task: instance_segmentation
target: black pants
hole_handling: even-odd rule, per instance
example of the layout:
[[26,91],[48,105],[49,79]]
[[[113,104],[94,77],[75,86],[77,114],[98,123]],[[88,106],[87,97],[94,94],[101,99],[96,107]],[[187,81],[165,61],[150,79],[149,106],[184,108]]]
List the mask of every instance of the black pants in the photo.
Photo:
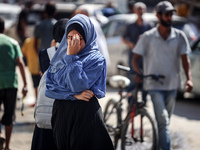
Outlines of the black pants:
[[89,102],[77,100],[76,101],[64,100],[55,100],[53,108],[52,120],[53,135],[55,139],[56,144],[59,150],[114,150],[112,142],[104,124],[102,117],[102,113],[101,108],[96,97],[92,97]]
[[53,134],[51,129],[43,129],[36,126],[38,125],[35,125],[35,129],[34,129],[32,141],[31,150],[57,150],[57,148],[53,138]]
[[14,122],[16,117],[15,113],[16,105],[17,89],[15,88],[8,88],[6,89],[1,89],[0,92],[0,108],[1,110],[1,105],[3,102],[4,108],[4,113],[2,119],[1,121],[0,119],[0,123],[6,126],[10,126],[13,125],[13,121]]

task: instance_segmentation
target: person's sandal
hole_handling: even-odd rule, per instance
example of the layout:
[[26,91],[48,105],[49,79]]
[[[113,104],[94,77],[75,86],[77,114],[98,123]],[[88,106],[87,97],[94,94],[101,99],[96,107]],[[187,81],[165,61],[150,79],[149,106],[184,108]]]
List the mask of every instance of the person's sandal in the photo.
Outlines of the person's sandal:
[[3,150],[3,146],[5,141],[5,138],[1,137],[0,138],[0,150]]

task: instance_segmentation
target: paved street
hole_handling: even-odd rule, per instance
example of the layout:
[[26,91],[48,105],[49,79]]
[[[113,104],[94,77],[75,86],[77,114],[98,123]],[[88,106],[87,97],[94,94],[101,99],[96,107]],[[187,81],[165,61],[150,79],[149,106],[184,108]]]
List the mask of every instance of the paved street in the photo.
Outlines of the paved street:
[[[199,150],[200,144],[200,128],[199,130],[200,124],[200,100],[197,100],[191,99],[189,100],[178,100],[176,106],[175,111],[173,115],[171,120],[170,129],[172,137],[172,143],[174,150]],[[10,148],[13,150],[30,150],[32,137],[32,134],[34,126],[34,121],[33,114],[34,108],[29,107],[28,105],[32,103],[34,100],[34,92],[32,88],[31,76],[30,75],[27,69],[26,72],[28,79],[28,84],[29,84],[28,88],[29,92],[25,100],[25,107],[24,116],[21,116],[21,101],[17,101],[16,122],[16,123],[13,129],[13,133],[11,139],[11,144]],[[116,90],[114,90],[108,87],[107,90],[107,96],[99,101],[102,107],[103,110],[104,108],[106,103],[109,98],[113,97],[118,98],[118,96]],[[21,90],[22,84],[21,77],[19,77],[19,87],[18,96],[21,97]],[[151,113],[153,115],[152,105],[150,100],[149,99],[147,104],[148,108],[148,109]]]
[[[170,129],[172,140],[172,146],[174,150],[199,150],[200,144],[200,128],[199,130],[200,122],[200,114],[199,116],[200,110],[200,100],[188,99],[186,100],[178,100],[176,104],[175,110],[172,116],[171,120]],[[116,95],[117,91],[110,88],[106,89],[108,90],[106,97],[101,100],[100,101],[102,107],[103,109],[108,99],[111,98],[115,97],[117,100],[118,96]],[[147,104],[147,108],[150,113],[154,118],[154,115],[151,101],[152,100],[148,99]],[[119,148],[116,150],[120,150]]]

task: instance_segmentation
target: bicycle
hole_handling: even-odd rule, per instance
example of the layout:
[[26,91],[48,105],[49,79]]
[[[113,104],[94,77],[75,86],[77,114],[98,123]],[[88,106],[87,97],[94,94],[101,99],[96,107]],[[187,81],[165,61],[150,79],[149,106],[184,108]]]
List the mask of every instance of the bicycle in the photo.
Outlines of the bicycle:
[[[107,127],[109,133],[113,140],[114,147],[117,148],[118,142],[121,138],[121,150],[131,150],[136,149],[143,150],[154,150],[157,148],[158,140],[157,131],[155,126],[154,121],[147,110],[146,111],[145,105],[143,101],[139,101],[138,94],[140,90],[140,85],[136,86],[131,93],[124,93],[125,88],[130,84],[130,80],[127,77],[119,75],[115,75],[110,78],[109,82],[111,87],[120,89],[118,91],[120,97],[118,101],[114,100],[116,99],[111,98],[106,105],[104,112],[104,121]],[[132,96],[133,97],[127,109],[127,113],[125,115],[125,119],[122,118],[125,112],[123,110],[122,105],[122,101]],[[150,75],[142,75],[141,78],[151,78],[161,83],[162,84],[161,78],[165,77],[161,75],[152,74]],[[130,68],[124,66],[118,65],[118,68],[122,70],[129,71],[130,73]],[[112,121],[116,120],[115,125]]]

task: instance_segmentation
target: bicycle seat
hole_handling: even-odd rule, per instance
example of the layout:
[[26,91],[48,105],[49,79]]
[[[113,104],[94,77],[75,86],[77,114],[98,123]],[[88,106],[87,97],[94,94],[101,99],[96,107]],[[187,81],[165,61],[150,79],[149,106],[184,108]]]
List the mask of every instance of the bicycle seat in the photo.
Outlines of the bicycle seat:
[[121,88],[119,87],[124,88],[125,88],[130,85],[130,80],[126,77],[119,75],[115,75],[109,78],[109,83],[111,87],[116,88]]

